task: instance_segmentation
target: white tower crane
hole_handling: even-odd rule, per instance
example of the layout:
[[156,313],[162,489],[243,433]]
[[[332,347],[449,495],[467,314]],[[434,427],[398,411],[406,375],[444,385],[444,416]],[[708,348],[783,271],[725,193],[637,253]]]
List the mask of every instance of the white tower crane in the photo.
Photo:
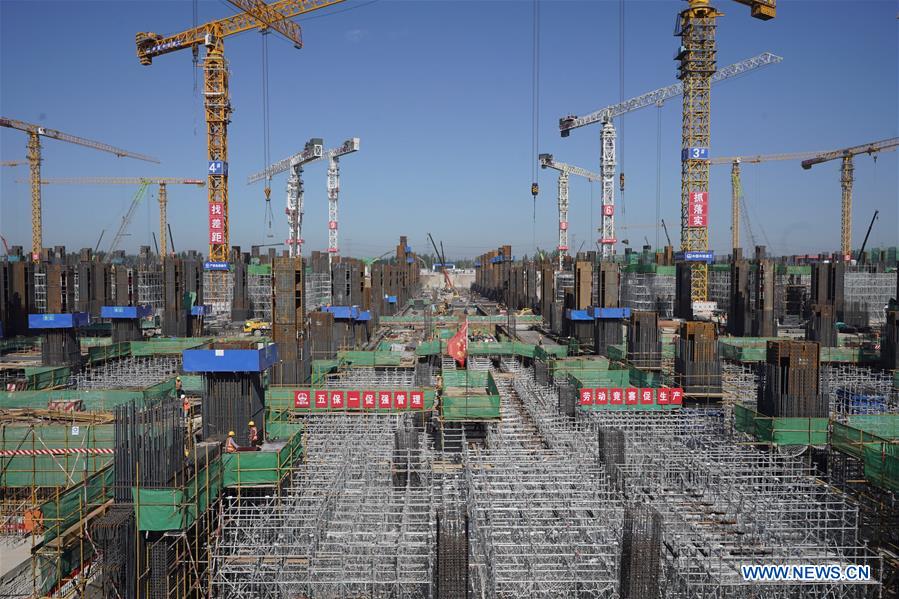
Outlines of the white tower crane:
[[304,209],[304,192],[302,178],[303,166],[327,158],[329,162],[328,179],[329,220],[328,224],[329,250],[329,258],[338,252],[337,246],[338,212],[337,208],[339,171],[338,162],[339,157],[359,150],[360,142],[359,138],[348,139],[341,146],[323,151],[323,139],[314,137],[308,141],[303,151],[277,162],[260,172],[252,175],[248,179],[248,184],[263,180],[290,169],[287,187],[287,206],[285,211],[288,217],[289,237],[287,241],[290,256],[299,256],[301,252],[302,236],[302,224]]
[[[559,126],[561,137],[568,137],[570,130],[596,123],[602,123],[600,168],[602,175],[602,224],[600,240],[603,260],[610,260],[614,254],[615,243],[614,216],[615,195],[614,188],[616,145],[616,133],[611,120],[616,117],[641,108],[653,105],[660,106],[667,100],[683,94],[683,83],[678,83],[649,92],[617,104],[608,106],[582,117],[569,115],[560,119]],[[766,52],[718,70],[711,78],[712,83],[738,76],[761,67],[782,62],[782,57]]]
[[550,168],[559,171],[558,186],[559,237],[558,251],[559,255],[559,269],[563,266],[564,257],[569,250],[568,239],[568,211],[569,207],[568,190],[568,182],[570,173],[594,181],[602,180],[604,176],[579,167],[556,161],[551,154],[539,154],[539,160],[541,168]]

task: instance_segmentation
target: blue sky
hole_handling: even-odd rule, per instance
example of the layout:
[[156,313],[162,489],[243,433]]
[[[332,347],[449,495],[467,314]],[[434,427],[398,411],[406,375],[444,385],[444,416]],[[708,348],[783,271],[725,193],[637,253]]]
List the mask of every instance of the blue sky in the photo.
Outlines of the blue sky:
[[[305,48],[297,51],[283,39],[270,36],[271,154],[275,160],[298,151],[309,137],[323,137],[329,148],[354,135],[361,138],[361,152],[343,159],[341,173],[341,248],[343,255],[376,256],[390,249],[402,234],[420,251],[427,250],[427,232],[443,240],[449,256],[471,256],[506,242],[521,254],[556,245],[556,176],[542,170],[534,228],[531,195],[531,105],[532,5],[531,1],[355,0],[302,18]],[[150,67],[140,66],[134,54],[135,32],[175,33],[192,25],[192,2],[0,1],[0,113],[161,158],[161,166],[125,159],[49,139],[44,143],[43,176],[205,176],[206,156],[201,98],[195,91],[190,51],[158,57]],[[782,2],[775,21],[751,20],[746,6],[719,0],[719,66],[767,51],[784,56],[784,62],[714,87],[712,97],[712,155],[826,150],[896,136],[899,125],[897,3],[824,1]],[[567,113],[583,114],[619,100],[619,1],[541,1],[540,151],[594,170],[598,169],[599,129],[584,128],[561,140],[557,120]],[[804,172],[796,162],[744,166],[743,184],[755,235],[777,253],[805,253],[838,248],[840,226],[839,163],[834,161]],[[263,168],[261,35],[251,31],[225,40],[234,111],[229,131],[232,243],[247,247],[286,239],[283,211],[286,174],[273,180],[274,238],[266,237],[262,185],[246,186],[246,176]],[[661,214],[678,244],[681,105],[677,100],[618,119],[626,188],[618,238],[656,240],[656,182],[661,180]],[[675,82],[675,16],[683,1],[625,1],[624,97],[629,97]],[[44,192],[44,245],[94,246],[102,228],[106,246],[135,190],[127,187],[46,186]],[[855,160],[854,246],[858,248],[873,210],[881,210],[869,246],[899,243],[897,151]],[[169,213],[176,249],[206,249],[206,189],[171,187]],[[0,232],[13,244],[30,244],[29,191],[14,180],[27,177],[27,167],[1,169]],[[307,168],[304,232],[307,250],[327,247],[325,164]],[[571,247],[590,246],[597,237],[599,187],[571,180]],[[730,168],[714,167],[711,184],[711,246],[722,253],[730,247]],[[123,246],[130,250],[149,243],[157,225],[155,200],[140,207]],[[2,128],[0,150],[3,161],[24,158],[25,134]],[[199,1],[200,22],[233,14],[227,1]],[[656,163],[659,118],[661,123],[661,170]]]

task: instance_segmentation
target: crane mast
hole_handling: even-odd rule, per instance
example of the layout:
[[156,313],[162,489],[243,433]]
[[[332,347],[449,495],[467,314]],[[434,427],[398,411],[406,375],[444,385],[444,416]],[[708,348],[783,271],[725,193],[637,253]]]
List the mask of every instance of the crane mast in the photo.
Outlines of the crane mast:
[[41,185],[52,184],[101,185],[127,185],[156,184],[158,188],[157,198],[159,206],[159,227],[160,259],[164,259],[168,251],[167,222],[167,184],[173,184],[194,185],[202,188],[206,183],[201,179],[195,179],[168,177],[75,177],[73,178],[46,178],[40,180]]
[[157,159],[149,156],[128,151],[100,142],[72,135],[38,125],[10,118],[0,117],[0,126],[20,130],[29,135],[26,149],[30,170],[32,237],[32,247],[31,258],[35,263],[39,260],[42,247],[42,212],[41,189],[41,144],[40,137],[46,137],[91,148],[96,150],[114,154],[118,157],[127,157],[155,163],[160,163]]
[[228,155],[227,130],[232,110],[230,102],[228,66],[224,54],[223,38],[252,29],[272,29],[291,41],[296,48],[303,47],[300,26],[289,19],[339,3],[344,0],[282,0],[268,4],[258,0],[228,0],[243,12],[227,18],[212,21],[171,36],[164,36],[149,32],[139,32],[135,37],[138,58],[141,64],[150,66],[154,57],[187,48],[206,47],[206,56],[204,60],[204,102],[207,137],[207,181],[209,212],[209,260],[214,261],[227,261],[230,255],[228,176]]
[[572,174],[583,177],[591,181],[604,180],[603,176],[579,167],[556,161],[551,154],[540,154],[538,158],[541,168],[550,168],[559,172],[558,183],[558,195],[559,235],[558,252],[559,258],[558,265],[560,270],[563,266],[565,257],[569,252],[568,235],[568,223],[569,201],[568,189],[569,175]]
[[879,141],[822,153],[816,156],[808,158],[801,163],[802,168],[808,170],[814,165],[841,158],[841,254],[845,262],[851,261],[851,229],[852,207],[852,190],[854,179],[854,168],[853,159],[855,155],[862,154],[872,155],[882,151],[893,151],[899,144],[899,138],[890,138]]
[[[716,69],[717,52],[716,41],[716,20],[721,14],[705,0],[688,0],[690,7],[680,12],[675,35],[681,38],[679,50],[675,58],[679,63],[678,79],[683,83],[681,202],[681,247],[684,252],[694,251],[707,252],[709,248],[708,223],[709,194],[710,104],[710,89]],[[704,262],[691,262],[690,293],[691,303],[708,301],[708,265]],[[736,0],[751,7],[752,17],[766,20],[775,17],[776,0]]]
[[300,255],[302,240],[301,235],[304,210],[304,192],[302,176],[304,166],[327,158],[329,164],[327,172],[329,263],[338,252],[338,207],[339,185],[339,157],[359,151],[360,143],[359,138],[350,138],[340,146],[324,151],[321,138],[312,138],[306,145],[303,151],[279,161],[248,177],[248,184],[263,180],[290,169],[287,187],[287,203],[286,212],[288,219],[289,236],[288,243],[291,256]]

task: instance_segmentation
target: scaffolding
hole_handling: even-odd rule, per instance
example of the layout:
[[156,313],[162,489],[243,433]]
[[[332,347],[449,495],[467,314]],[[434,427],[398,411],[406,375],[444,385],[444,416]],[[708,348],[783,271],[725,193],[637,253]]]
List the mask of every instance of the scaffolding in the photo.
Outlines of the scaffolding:
[[306,461],[295,469],[289,489],[280,497],[226,499],[223,511],[221,533],[213,548],[212,590],[217,597],[402,597],[410,599],[433,597],[435,517],[430,472],[431,458],[422,433],[410,426],[411,416],[378,414],[356,417],[343,414],[314,415],[306,418]]
[[845,309],[859,315],[862,319],[861,325],[867,325],[873,327],[879,327],[884,324],[886,315],[884,309],[895,295],[896,291],[896,273],[871,272],[861,268],[857,270],[846,270],[844,281],[844,295]]
[[248,299],[250,306],[250,317],[262,320],[266,322],[272,322],[272,300],[273,296],[272,277],[271,272],[256,271],[250,270],[247,275],[247,289]]
[[79,391],[90,390],[147,388],[175,377],[181,371],[181,356],[151,356],[149,357],[127,357],[109,361],[86,368],[71,377],[70,386]]
[[766,584],[744,581],[739,566],[750,563],[863,565],[878,573],[880,560],[858,540],[857,510],[842,496],[816,480],[814,467],[796,458],[764,451],[729,440],[722,409],[683,409],[677,412],[579,412],[575,421],[550,415],[558,400],[554,387],[538,384],[529,373],[515,379],[515,387],[529,413],[544,424],[538,428],[549,445],[568,443],[574,456],[582,452],[596,460],[615,481],[621,496],[654,508],[661,516],[661,571],[654,596],[675,597],[833,597],[880,597],[881,585],[876,579],[854,585],[830,582]]
[[834,363],[822,363],[820,370],[820,389],[829,396],[830,412],[833,418],[842,422],[848,421],[849,417],[856,415],[871,414],[899,413],[899,392],[895,387],[891,373],[849,363]]
[[47,297],[47,280],[45,272],[34,272],[33,276],[34,286],[33,292],[34,292],[34,308],[35,313],[46,313],[48,308]]
[[731,275],[730,268],[722,269],[717,268],[717,265],[713,265],[709,272],[708,284],[709,300],[715,302],[718,310],[729,311],[731,300]]
[[165,306],[164,285],[163,272],[157,268],[148,267],[138,268],[137,303],[140,305],[149,305],[156,310],[162,310]]
[[230,321],[233,298],[234,273],[230,271],[203,271],[204,304],[211,306],[212,320],[219,320]]
[[621,275],[621,306],[630,308],[635,311],[658,311],[660,318],[669,318],[673,317],[675,290],[675,277],[671,275],[652,273],[644,273],[623,271]]
[[307,310],[311,311],[319,307],[331,304],[331,276],[329,271],[324,273],[307,273],[305,281],[305,298]]

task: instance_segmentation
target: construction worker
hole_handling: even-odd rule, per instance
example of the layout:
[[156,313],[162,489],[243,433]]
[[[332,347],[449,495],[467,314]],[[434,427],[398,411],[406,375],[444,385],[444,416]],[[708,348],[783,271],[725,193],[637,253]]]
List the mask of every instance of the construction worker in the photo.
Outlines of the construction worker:
[[186,394],[183,389],[183,384],[180,376],[176,377],[175,386],[176,396],[180,399],[184,399]]
[[227,439],[225,443],[225,451],[228,453],[234,453],[239,451],[239,448],[235,440],[235,431],[229,431]]
[[259,433],[254,421],[250,420],[248,423],[248,436],[249,442],[252,447],[257,447],[262,444]]

